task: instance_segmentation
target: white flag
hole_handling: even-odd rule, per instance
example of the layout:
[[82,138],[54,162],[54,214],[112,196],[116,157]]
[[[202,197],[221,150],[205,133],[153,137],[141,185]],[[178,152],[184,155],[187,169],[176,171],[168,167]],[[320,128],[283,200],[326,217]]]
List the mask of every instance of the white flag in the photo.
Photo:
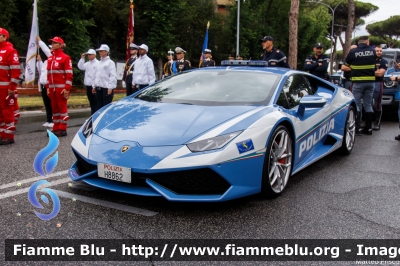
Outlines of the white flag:
[[32,24],[29,42],[28,46],[26,59],[25,76],[25,84],[30,84],[34,83],[35,79],[36,61],[37,49],[36,38],[38,35],[38,29],[37,8],[37,2],[38,1],[34,0],[33,7],[33,11]]

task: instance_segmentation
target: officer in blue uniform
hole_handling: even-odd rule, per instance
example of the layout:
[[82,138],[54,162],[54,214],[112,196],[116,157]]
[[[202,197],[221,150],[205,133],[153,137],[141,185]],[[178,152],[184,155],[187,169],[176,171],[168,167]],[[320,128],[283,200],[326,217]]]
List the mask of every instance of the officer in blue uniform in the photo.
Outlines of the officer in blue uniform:
[[313,50],[315,55],[311,55],[306,58],[304,66],[304,70],[309,72],[311,74],[319,77],[326,80],[329,80],[329,75],[328,77],[327,71],[330,60],[328,56],[324,54],[323,53],[323,48],[322,43],[317,42],[314,46]]
[[287,62],[287,59],[284,53],[278,49],[274,48],[273,44],[274,40],[271,36],[265,36],[265,37],[261,39],[264,52],[261,56],[261,60],[264,61],[268,62],[268,66],[275,67],[282,67],[289,68],[289,66]]
[[[368,36],[361,36],[359,39],[357,48],[350,50],[346,58],[345,65],[342,65],[342,71],[351,71],[352,81],[353,85],[352,90],[357,107],[356,124],[356,134],[359,135],[361,134],[372,135],[372,126],[373,114],[372,103],[375,81],[375,67],[376,53],[375,49],[369,46],[369,40]],[[364,106],[365,112],[365,118],[366,126],[362,130],[361,125],[361,118],[362,106]]]
[[167,55],[168,60],[164,65],[163,70],[164,74],[164,78],[165,77],[171,76],[177,73],[176,68],[176,64],[174,60],[174,52],[170,50],[168,52],[168,57]]
[[382,107],[383,83],[383,79],[385,74],[388,67],[388,62],[383,58],[382,57],[382,49],[381,45],[376,45],[375,48],[376,53],[377,57],[375,63],[375,83],[373,97],[373,107],[375,119],[374,120],[373,130],[380,130],[380,124],[382,111]]
[[184,59],[184,58],[186,51],[184,50],[180,47],[176,47],[175,49],[176,57],[176,68],[178,73],[180,73],[184,71],[189,70],[191,69],[191,65],[190,61]]
[[214,66],[216,65],[214,60],[212,59],[211,58],[211,50],[209,49],[205,49],[203,52],[205,59],[200,62],[199,67],[200,68]]
[[136,44],[132,43],[130,45],[130,51],[131,57],[126,61],[123,79],[125,81],[126,87],[126,95],[128,96],[132,94],[137,91],[134,84],[132,84],[132,78],[134,67],[134,63],[138,57],[137,56],[138,51],[138,47]]

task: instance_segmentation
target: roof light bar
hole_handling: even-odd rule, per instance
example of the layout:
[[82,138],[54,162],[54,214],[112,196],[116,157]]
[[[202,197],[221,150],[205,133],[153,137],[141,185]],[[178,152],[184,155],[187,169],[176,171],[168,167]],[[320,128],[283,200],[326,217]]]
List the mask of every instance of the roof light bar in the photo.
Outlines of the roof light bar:
[[221,62],[221,66],[255,66],[264,67],[268,66],[268,62],[267,61],[255,60],[224,60]]

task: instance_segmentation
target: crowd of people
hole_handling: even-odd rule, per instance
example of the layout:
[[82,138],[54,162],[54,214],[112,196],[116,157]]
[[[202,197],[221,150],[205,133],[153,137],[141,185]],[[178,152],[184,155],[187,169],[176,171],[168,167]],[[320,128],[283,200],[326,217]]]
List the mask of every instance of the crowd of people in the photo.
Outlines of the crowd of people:
[[[346,88],[352,90],[357,105],[356,126],[356,134],[372,135],[372,130],[379,130],[382,111],[382,105],[383,78],[388,66],[388,62],[382,58],[382,50],[381,46],[370,47],[368,37],[361,36],[357,45],[352,46],[342,67]],[[47,57],[45,61],[37,54],[37,67],[39,74],[40,91],[42,96],[46,112],[46,121],[42,126],[52,128],[52,133],[58,137],[67,136],[67,123],[69,118],[68,114],[67,103],[72,85],[73,75],[71,58],[63,50],[66,45],[63,39],[57,36],[48,40],[52,45],[46,45],[37,35],[37,42],[40,48]],[[18,54],[9,41],[10,36],[7,30],[0,28],[0,97],[0,145],[14,144],[15,125],[18,121],[19,113],[17,98],[17,88],[21,72]],[[92,114],[112,102],[114,91],[117,85],[116,65],[109,57],[110,49],[108,45],[102,43],[98,49],[90,49],[81,55],[78,65],[79,70],[85,71],[84,80],[87,96]],[[128,96],[154,83],[156,79],[153,61],[147,55],[149,49],[146,44],[137,45],[132,42],[129,47],[130,51],[130,56],[126,62],[123,77],[126,87],[126,95]],[[313,46],[314,54],[307,57],[304,64],[304,70],[325,80],[329,80],[328,70],[329,58],[323,52],[323,45],[319,42]],[[163,68],[163,78],[177,74],[192,68],[191,62],[185,58],[186,51],[182,47],[177,47],[167,52],[167,60]],[[289,68],[285,54],[280,50],[274,47],[274,40],[272,36],[266,36],[261,39],[263,51],[260,60],[268,62],[268,66]],[[203,57],[198,68],[216,66],[216,62],[212,58],[211,50],[207,48],[203,52]],[[361,126],[361,116],[363,106],[365,111],[365,127]],[[236,60],[244,60],[239,54]],[[400,134],[394,138],[400,141]],[[100,61],[96,57],[96,50],[99,55]],[[400,69],[400,65],[395,64],[396,69]],[[398,81],[397,75],[391,79]],[[234,60],[231,55],[228,60]]]

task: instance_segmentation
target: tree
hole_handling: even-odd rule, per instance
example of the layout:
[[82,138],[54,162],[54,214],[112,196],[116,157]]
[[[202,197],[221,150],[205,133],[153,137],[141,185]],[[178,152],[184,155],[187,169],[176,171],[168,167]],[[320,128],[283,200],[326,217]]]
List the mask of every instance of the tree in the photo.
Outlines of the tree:
[[346,56],[350,49],[351,43],[352,38],[351,37],[355,26],[355,5],[354,0],[348,0],[348,8],[349,6],[348,13],[348,18],[346,31],[345,36],[345,44],[343,48],[343,52]]
[[291,40],[289,43],[289,56],[288,61],[289,65],[292,69],[296,69],[297,65],[297,55],[298,49],[297,51],[298,40],[297,36],[298,32],[298,16],[299,12],[300,0],[292,0],[291,3],[291,8],[289,14],[289,36],[291,36]]
[[[88,16],[90,9],[92,6],[92,0],[71,0],[67,1],[61,0],[40,0],[38,3],[38,15],[40,35],[43,41],[47,42],[47,39],[57,36],[61,37],[65,41],[66,45],[65,51],[71,58],[73,64],[74,78],[73,84],[78,85],[83,84],[83,79],[84,73],[76,67],[82,53],[86,51],[91,45],[90,39],[88,31],[89,27],[93,26],[93,20]],[[30,18],[33,16],[30,12]]]
[[400,22],[400,16],[399,15],[395,16],[391,16],[389,19],[382,21],[376,22],[372,24],[367,25],[366,30],[372,35],[379,37],[382,43],[387,43],[389,47],[393,48],[396,44],[397,46],[397,41],[400,36],[400,30],[398,26]]

